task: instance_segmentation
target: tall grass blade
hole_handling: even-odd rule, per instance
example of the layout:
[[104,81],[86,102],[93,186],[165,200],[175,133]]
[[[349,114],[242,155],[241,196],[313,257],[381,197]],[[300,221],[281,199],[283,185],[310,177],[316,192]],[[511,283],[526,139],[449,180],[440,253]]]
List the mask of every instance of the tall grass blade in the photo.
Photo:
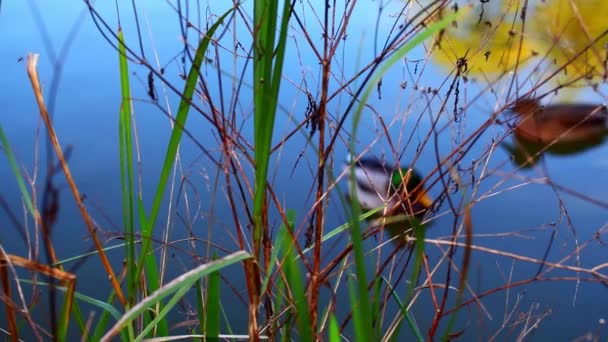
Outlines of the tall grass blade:
[[[69,257],[58,261],[51,266],[56,266],[63,265],[67,263],[86,259],[87,257],[99,254],[98,250],[95,250],[81,254]],[[124,244],[117,244],[109,246],[103,248],[102,250],[105,252],[112,250],[124,248]],[[137,240],[134,242],[138,242]]]
[[[321,242],[325,242],[330,239],[334,237],[338,236],[343,232],[351,228],[351,221],[349,221],[333,229],[322,237]],[[360,222],[372,217],[379,212],[383,210],[382,206],[368,211],[358,216],[358,221]],[[305,254],[311,251],[315,247],[311,246],[304,249],[302,253]]]
[[413,217],[411,222],[413,229],[414,235],[416,239],[414,243],[414,261],[413,265],[412,274],[410,278],[406,298],[406,303],[409,301],[418,282],[418,278],[422,267],[424,257],[425,245],[425,230],[423,226],[417,218]]
[[339,342],[341,341],[339,327],[336,318],[334,314],[331,314],[329,320],[329,331],[328,338],[329,342]]
[[[117,320],[121,318],[121,313],[113,306],[109,303],[113,301],[113,298],[111,301],[107,302],[102,301],[75,291],[74,294],[74,298],[97,307],[109,314]],[[35,282],[25,279],[20,279],[21,283],[34,285],[39,286],[49,286],[50,284],[46,282],[37,281]],[[66,293],[68,290],[68,288],[64,286],[56,286],[55,288],[59,291]]]
[[25,182],[21,173],[16,159],[7,137],[5,133],[1,124],[0,125],[0,143],[2,144],[2,148],[9,162],[9,164],[17,182],[22,197],[25,205],[28,211],[32,217],[37,217],[37,211],[34,207],[29,193],[26,187]]
[[197,280],[195,284],[195,295],[197,308],[197,312],[199,323],[199,330],[200,334],[205,334],[205,309],[203,293],[203,286],[201,280]]
[[[404,316],[415,337],[418,342],[424,342],[425,340],[422,334],[421,330],[418,326],[411,312],[407,310],[407,307],[397,293],[390,283],[386,278],[382,277],[381,279],[386,285],[389,289],[391,295],[397,304],[401,312]],[[401,324],[402,321],[396,324],[398,325],[393,329],[393,335],[395,341],[399,335]]]
[[[91,340],[94,341],[99,341],[105,332],[111,315],[118,321],[122,315],[118,312],[114,312],[110,310],[104,310],[101,314],[92,335]],[[103,304],[107,303],[107,305],[113,308],[112,304],[116,298],[116,295],[113,291],[108,297],[107,301]],[[127,332],[123,329],[120,333],[124,336],[127,337]],[[123,340],[129,340],[129,338],[124,338],[123,336]]]
[[[348,286],[351,305],[353,328],[356,341],[371,341],[370,337],[371,333],[371,323],[365,323],[363,319],[371,319],[370,315],[364,315],[368,317],[363,317],[364,314],[360,305],[363,302],[357,298],[359,296],[358,289],[359,284],[353,280],[353,276],[348,277]],[[365,295],[367,298],[367,293]]]
[[126,54],[126,48],[124,42],[124,33],[120,27],[118,33],[119,62],[121,90],[122,97],[119,116],[119,132],[120,166],[124,233],[126,256],[127,282],[127,298],[129,307],[133,305],[136,299],[137,291],[137,282],[135,258],[134,205],[133,201],[134,195],[133,172],[133,158],[131,116],[131,101],[128,65]]
[[161,321],[165,320],[165,318],[168,314],[178,303],[184,296],[189,290],[189,287],[184,286],[179,288],[178,288],[176,292],[166,304],[162,306],[161,310],[158,313],[144,328],[138,336],[134,339],[129,341],[137,342],[141,341],[145,338],[147,334],[151,333],[157,326]]
[[[286,213],[288,224],[289,225],[281,224],[274,242],[269,265],[268,265],[260,293],[263,294],[266,292],[268,285],[273,274],[273,271],[275,264],[281,264],[280,257],[284,243],[289,237],[289,231],[294,227],[296,216],[295,210],[289,209]],[[289,316],[286,320],[281,337],[281,341],[289,341],[290,333],[289,329],[290,325],[290,319]],[[286,285],[279,276],[277,283],[273,289],[273,293],[283,294],[285,290]],[[282,308],[285,301],[285,296],[281,295],[277,295],[273,304],[276,309]],[[278,323],[275,319],[271,328],[271,330],[276,332],[278,328]]]
[[289,234],[284,234],[284,238],[282,244],[282,249],[285,253],[284,263],[283,265],[289,289],[290,289],[293,296],[293,301],[295,308],[295,313],[298,329],[300,334],[298,340],[303,341],[313,341],[313,335],[309,309],[307,303],[305,289],[303,281],[301,277],[301,271],[296,259],[296,255],[292,246],[294,242]]
[[[284,2],[281,25],[279,35],[279,41],[275,50],[275,39],[278,14],[278,0],[255,0],[254,5],[254,52],[253,61],[254,115],[254,144],[255,150],[254,155],[256,168],[255,173],[254,216],[254,255],[258,256],[262,235],[262,230],[265,224],[263,211],[266,203],[266,191],[267,175],[269,159],[281,80],[283,63],[291,6],[289,0]],[[272,56],[276,51],[276,57]]]
[[220,333],[220,312],[221,308],[220,297],[220,273],[216,271],[211,273],[208,278],[208,287],[206,299],[205,329],[205,334],[207,341],[217,341]]

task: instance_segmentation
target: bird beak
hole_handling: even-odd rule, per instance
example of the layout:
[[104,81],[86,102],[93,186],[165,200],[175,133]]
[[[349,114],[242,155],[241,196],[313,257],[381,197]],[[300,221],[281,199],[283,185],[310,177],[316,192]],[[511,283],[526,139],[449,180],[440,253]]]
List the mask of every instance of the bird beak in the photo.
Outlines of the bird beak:
[[433,203],[433,201],[429,196],[426,191],[425,192],[424,190],[420,192],[416,198],[416,202],[420,203],[422,205],[426,208],[428,208],[432,207]]

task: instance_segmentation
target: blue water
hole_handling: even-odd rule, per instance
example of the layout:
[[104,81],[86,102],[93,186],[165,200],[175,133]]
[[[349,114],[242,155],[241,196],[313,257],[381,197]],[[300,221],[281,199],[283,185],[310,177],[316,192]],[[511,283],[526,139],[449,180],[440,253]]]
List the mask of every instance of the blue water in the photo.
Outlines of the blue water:
[[[122,242],[111,238],[122,234],[118,148],[118,116],[120,97],[117,53],[100,34],[82,4],[69,1],[2,2],[0,17],[0,67],[4,74],[0,79],[0,121],[24,170],[31,174],[38,164],[37,190],[43,191],[45,146],[37,137],[41,124],[23,59],[29,53],[40,53],[39,73],[47,97],[53,77],[61,76],[54,111],[54,123],[62,146],[74,145],[69,166],[93,216],[102,228],[100,235],[111,245]],[[471,172],[459,172],[465,187],[449,195],[458,204],[464,197],[477,199],[472,211],[475,245],[541,260],[552,240],[548,261],[570,265],[588,269],[606,262],[605,236],[594,236],[608,221],[605,200],[608,196],[608,147],[602,144],[577,155],[560,156],[548,155],[534,168],[519,170],[498,143],[489,157],[484,152],[508,133],[504,125],[492,124],[463,159],[461,167],[475,166],[476,184],[487,161],[484,177],[477,190],[471,186]],[[444,67],[425,61],[398,63],[383,77],[382,98],[374,91],[368,103],[375,109],[363,111],[355,145],[358,152],[368,149],[370,154],[394,162],[403,151],[402,163],[416,159],[416,170],[425,175],[437,166],[436,149],[442,159],[486,120],[496,107],[496,98],[490,93],[474,98],[483,88],[483,79],[461,84],[460,105],[467,104],[466,112],[457,124],[451,121],[454,99],[450,98],[444,111],[439,112],[451,78],[444,73]],[[551,271],[546,277],[569,277],[561,280],[534,282],[498,292],[480,299],[492,318],[472,304],[461,312],[456,329],[464,329],[466,338],[486,339],[496,334],[508,312],[514,311],[498,338],[513,340],[525,327],[516,317],[531,314],[530,325],[539,317],[538,329],[526,337],[532,340],[571,340],[590,331],[606,336],[597,320],[606,317],[605,304],[608,300],[607,288],[591,280],[577,284],[575,271]],[[170,241],[195,237],[202,239],[193,246],[181,240],[170,251],[166,281],[194,266],[190,253],[207,256],[206,238],[232,252],[237,250],[234,222],[225,194],[225,177],[190,139],[185,137],[180,150],[190,205],[173,195]],[[282,207],[297,209],[298,228],[308,226],[306,216],[314,202],[316,155],[306,139],[307,129],[286,142],[271,160],[269,178]],[[170,134],[169,119],[147,97],[147,69],[131,63],[131,84],[141,159],[144,206],[149,210]],[[307,97],[300,89],[308,89],[318,101],[321,69],[301,34],[294,34],[297,39],[290,38],[274,140],[276,144],[304,118]],[[156,67],[155,52],[168,80],[181,89],[182,63],[171,59],[183,50],[176,13],[165,2],[142,3],[138,4],[146,57]],[[348,80],[373,57],[377,3],[361,4],[352,16],[348,37],[337,56],[332,93],[340,80]],[[474,250],[468,286],[478,294],[488,290],[534,276],[540,265],[486,252]],[[89,251],[92,244],[62,174],[55,178],[61,194],[61,211],[52,235],[60,260]],[[246,334],[245,305],[235,297],[246,292],[241,267],[231,267],[234,273],[225,275],[234,289],[225,286],[223,292],[235,333]],[[103,300],[108,296],[107,279],[96,258],[92,256],[76,269],[79,292]],[[220,55],[224,101],[227,109],[233,87],[231,74],[240,72],[245,63],[242,57],[235,61],[224,48],[232,49],[232,31],[224,34]],[[236,122],[245,140],[252,141],[253,113],[251,77],[247,75],[236,106]],[[220,140],[210,123],[192,110],[186,127],[193,137],[218,159]],[[23,216],[21,197],[5,158],[0,164],[0,194],[20,220]],[[0,242],[7,253],[27,256],[27,248],[2,210]],[[453,219],[447,201],[443,201],[428,229],[427,238],[437,239],[452,235]],[[352,123],[349,118],[335,146],[328,169],[337,178],[347,151]],[[348,216],[335,190],[331,190],[324,227],[328,231],[344,223]],[[139,52],[132,11],[126,2],[120,5],[121,23],[130,46]],[[434,312],[427,291],[412,310],[423,329],[428,329]],[[351,95],[342,90],[329,106],[332,133],[338,119],[343,115]],[[394,20],[389,15],[397,12],[401,4],[389,3],[379,23],[379,50]],[[170,91],[165,92],[157,78],[156,87],[160,106],[176,112],[179,98]],[[66,54],[61,57],[61,74],[53,70],[54,59],[77,21],[82,20]],[[118,27],[114,4],[99,1],[95,6],[114,31]],[[542,184],[547,176],[556,184],[603,203],[604,207],[578,197]],[[429,264],[437,264],[447,246],[427,245]],[[326,245],[324,256],[329,259],[346,242],[344,237]],[[581,100],[603,102],[599,91],[581,90],[577,95]],[[217,83],[217,68],[207,63],[202,73],[211,85]],[[318,29],[317,14],[307,9],[304,18],[312,33]],[[432,138],[423,145],[432,122],[439,115],[437,145]],[[169,204],[164,202],[155,236],[160,240]],[[202,6],[201,21],[210,13],[223,13],[216,2]],[[239,26],[236,39],[246,47],[249,43],[247,29]],[[425,58],[425,51],[420,47],[406,57],[411,61]],[[253,182],[251,165],[239,154],[245,175]],[[117,266],[124,256],[121,249],[108,253]],[[433,282],[445,282],[445,259]],[[440,182],[428,190],[434,198],[440,197],[442,186]],[[582,248],[579,262],[573,254],[575,236]],[[190,19],[199,26],[195,4],[190,4]],[[180,322],[188,308],[184,306],[171,320]],[[365,242],[369,251],[380,241],[372,237]],[[43,21],[36,21],[29,3],[37,8]],[[239,204],[240,222],[246,222],[245,207]],[[44,42],[42,23],[46,28],[52,49]],[[394,247],[389,244],[379,258],[383,260]],[[379,252],[370,252],[370,266],[374,265]],[[209,90],[219,104],[219,88]],[[436,96],[422,90],[441,87]],[[189,44],[196,44],[196,35],[190,30]],[[310,36],[317,43],[322,40],[319,31]],[[277,215],[270,220],[275,228],[281,223]],[[338,307],[337,313],[343,317],[348,307]],[[590,273],[580,273],[585,280],[591,278]],[[452,284],[459,278],[453,269]],[[348,304],[346,295],[337,303]],[[455,259],[460,270],[460,251]],[[345,191],[344,180],[336,186]],[[352,93],[360,81],[347,90]],[[177,179],[176,193],[180,185],[180,174]],[[252,10],[248,2],[243,10]]]

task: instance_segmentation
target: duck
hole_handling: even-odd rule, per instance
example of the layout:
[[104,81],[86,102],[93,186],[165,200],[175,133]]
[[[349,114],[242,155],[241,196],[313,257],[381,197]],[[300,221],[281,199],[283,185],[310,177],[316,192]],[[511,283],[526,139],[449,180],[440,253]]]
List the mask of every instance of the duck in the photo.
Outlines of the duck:
[[530,98],[521,98],[516,101],[511,109],[519,118],[514,130],[516,137],[530,141],[549,144],[557,142],[568,143],[596,139],[604,135],[608,132],[606,125],[608,117],[608,110],[605,105],[598,104],[576,103],[566,103],[551,105],[541,105],[538,99]]
[[[433,202],[422,185],[422,177],[412,167],[392,165],[373,157],[362,157],[353,164],[350,155],[344,161],[344,171],[349,170],[352,164],[354,170],[356,197],[362,209],[369,210],[380,207],[384,207],[383,216],[395,214],[403,214],[421,217],[432,207]],[[349,186],[348,198],[354,197]]]

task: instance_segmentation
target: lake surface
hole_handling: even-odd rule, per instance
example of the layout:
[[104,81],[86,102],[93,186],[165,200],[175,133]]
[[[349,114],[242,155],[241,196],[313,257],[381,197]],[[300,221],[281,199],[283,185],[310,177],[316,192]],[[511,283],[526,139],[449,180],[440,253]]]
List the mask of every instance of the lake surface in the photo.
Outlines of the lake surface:
[[[517,166],[506,144],[514,145],[507,112],[499,114],[451,171],[460,177],[460,187],[451,182],[448,197],[458,206],[466,199],[472,200],[473,252],[466,300],[498,287],[504,288],[466,307],[459,316],[456,330],[463,330],[466,339],[485,340],[495,335],[510,341],[537,324],[525,337],[530,340],[573,340],[590,332],[604,340],[608,333],[601,321],[607,318],[608,290],[588,270],[607,262],[605,229],[608,222],[608,146],[601,142],[575,154],[545,153],[537,164],[524,168]],[[43,192],[46,153],[39,113],[24,66],[27,53],[40,53],[39,70],[47,102],[54,77],[60,77],[53,110],[54,124],[62,146],[74,146],[69,161],[73,175],[108,245],[121,244],[122,216],[118,135],[118,113],[121,103],[117,53],[104,39],[81,2],[65,1],[3,1],[0,10],[0,68],[4,71],[0,81],[0,121],[25,172],[32,175],[38,165],[37,191]],[[454,227],[454,216],[435,167],[461,143],[466,141],[492,114],[551,74],[529,64],[499,77],[479,61],[469,63],[470,77],[460,80],[457,110],[450,84],[454,76],[453,68],[438,58],[427,58],[425,47],[418,47],[382,77],[381,95],[375,90],[362,114],[355,145],[357,150],[390,162],[406,163],[416,159],[415,169],[429,178],[431,197],[440,199],[431,216],[426,238],[449,241]],[[197,264],[192,255],[210,256],[205,239],[222,247],[224,253],[238,250],[232,213],[226,197],[225,178],[200,147],[219,159],[221,143],[212,126],[200,115],[192,112],[186,128],[195,141],[185,136],[180,151],[181,164],[171,201],[165,201],[155,236],[159,241],[169,218],[168,281]],[[161,109],[175,113],[180,98],[156,80],[157,103],[148,96],[147,68],[130,63],[133,102],[141,159],[141,184],[145,207],[149,210],[170,134],[170,121]],[[309,129],[303,128],[272,155],[269,178],[281,206],[297,211],[297,227],[306,227],[314,200],[318,132],[307,142]],[[308,91],[319,101],[320,67],[299,28],[294,24],[288,47],[274,140],[277,144],[305,118]],[[387,38],[402,4],[389,1],[379,15],[378,3],[372,2],[358,6],[351,18],[348,37],[335,61],[332,91],[372,59]],[[168,3],[157,1],[138,5],[145,55],[152,65],[162,67],[167,80],[181,90],[184,57],[178,16]],[[230,53],[238,40],[245,47],[236,49],[246,56],[251,37],[244,26],[223,35],[221,47],[211,52],[202,74],[214,85],[220,76],[223,84],[209,91],[218,103],[229,104],[234,90],[233,76],[247,61]],[[91,251],[92,245],[62,173],[55,177],[61,200],[59,214],[52,236],[60,260]],[[96,257],[89,257],[72,270],[78,275],[78,291],[104,301],[109,292],[106,276]],[[226,276],[225,298],[228,316],[236,317],[232,323],[236,334],[246,334],[246,304],[234,294],[246,295],[241,267]],[[253,142],[253,112],[251,76],[246,76],[232,117],[245,140]],[[542,100],[544,104],[574,101],[608,103],[606,81],[596,86],[561,91]],[[349,217],[337,190],[346,191],[346,178],[342,175],[329,192],[325,222],[326,233],[346,222]],[[15,179],[5,158],[0,165],[1,195],[14,215],[23,221],[24,210]],[[0,216],[2,248],[8,253],[29,257],[27,245],[4,209]],[[352,114],[340,133],[328,164],[329,173],[339,178],[351,135]],[[355,83],[333,98],[328,106],[332,134],[351,97]],[[188,15],[195,26],[205,27],[205,18],[213,12],[214,20],[225,10],[216,2],[190,6]],[[440,261],[449,246],[427,243],[426,251],[430,265],[440,265],[434,283],[445,283],[446,261]],[[129,45],[139,52],[135,23],[130,5],[120,3],[121,23]],[[427,292],[412,309],[422,328],[429,329],[434,310]],[[396,248],[389,244],[382,253],[373,248],[389,236],[379,236],[365,240],[372,267]],[[115,4],[99,1],[94,6],[113,31],[118,27]],[[304,5],[303,17],[316,44],[321,41],[317,13]],[[323,257],[331,258],[348,240],[345,235],[324,246]],[[508,288],[519,281],[530,280],[539,270],[539,265],[526,258],[546,261],[560,266],[543,265],[543,279]],[[253,168],[240,153],[245,175],[253,184]],[[125,251],[117,248],[108,254],[118,266]],[[171,320],[181,322],[192,307],[185,306]],[[275,230],[282,223],[275,211],[269,221]],[[550,82],[534,94],[545,94],[558,85]],[[189,30],[188,43],[196,44],[197,34]],[[237,209],[246,223],[245,205]],[[252,3],[244,3],[243,11],[251,11]],[[461,250],[454,259],[459,270]],[[437,134],[429,134],[436,119]],[[450,169],[443,167],[448,182]],[[522,81],[513,87],[513,77]],[[345,291],[341,302],[349,302]],[[69,49],[60,50],[68,41]]]

